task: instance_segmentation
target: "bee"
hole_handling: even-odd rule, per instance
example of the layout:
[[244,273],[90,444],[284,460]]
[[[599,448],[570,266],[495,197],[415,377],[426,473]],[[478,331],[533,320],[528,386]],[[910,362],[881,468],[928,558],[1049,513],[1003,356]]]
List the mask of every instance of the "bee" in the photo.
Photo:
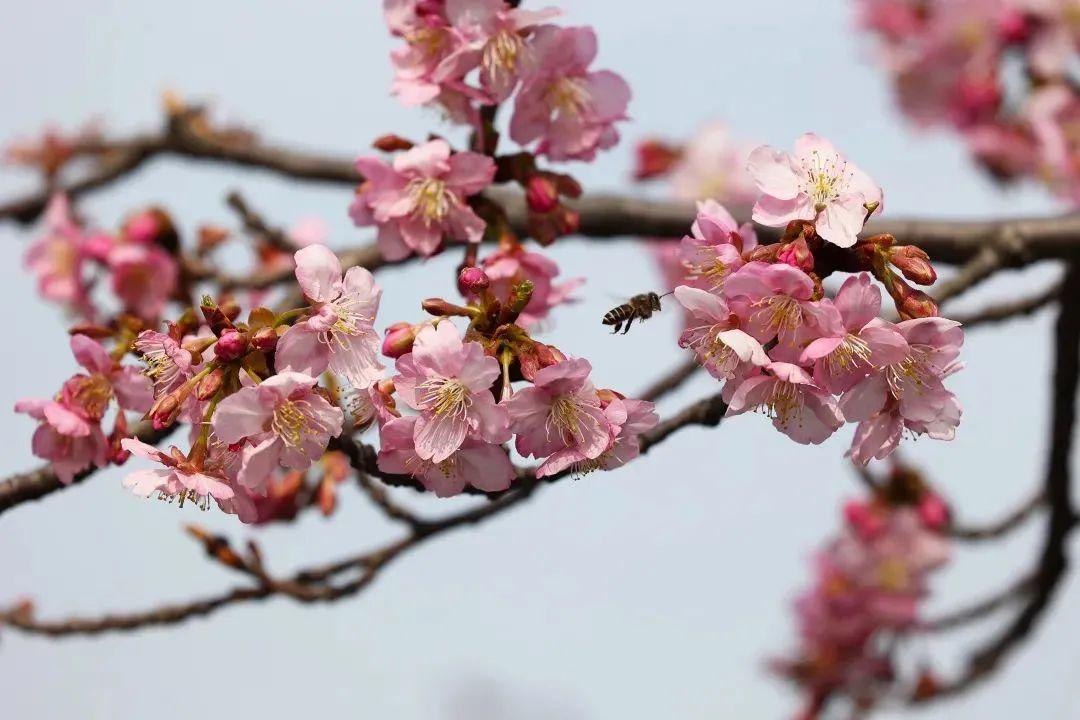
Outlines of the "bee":
[[641,322],[651,317],[654,312],[658,312],[662,309],[660,299],[673,293],[669,292],[659,296],[656,292],[648,292],[633,296],[629,301],[608,311],[602,319],[602,324],[615,326],[611,334],[619,333],[620,328],[624,335],[628,332],[633,321],[637,319]]

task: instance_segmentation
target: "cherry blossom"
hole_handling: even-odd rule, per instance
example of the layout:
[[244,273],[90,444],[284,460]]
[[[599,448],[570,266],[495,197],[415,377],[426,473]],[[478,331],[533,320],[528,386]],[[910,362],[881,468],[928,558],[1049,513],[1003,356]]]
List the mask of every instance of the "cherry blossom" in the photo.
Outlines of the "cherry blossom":
[[18,401],[14,408],[16,412],[27,414],[40,422],[31,440],[31,449],[35,456],[50,462],[52,470],[63,484],[70,484],[77,474],[91,467],[104,467],[108,462],[108,444],[98,421],[90,421],[80,414],[56,401],[27,399]]
[[316,377],[328,368],[346,378],[356,387],[366,387],[381,376],[382,367],[377,358],[381,342],[373,324],[378,308],[381,292],[369,271],[361,267],[352,267],[343,276],[340,262],[336,255],[323,245],[312,245],[295,252],[296,278],[306,297],[312,301],[314,314],[290,327],[277,343],[276,360],[279,369],[289,369]]
[[181,506],[188,500],[205,509],[209,508],[209,499],[229,500],[234,497],[234,492],[225,478],[207,473],[188,460],[177,448],[173,447],[169,453],[165,453],[135,438],[127,438],[121,441],[122,447],[133,455],[162,464],[162,468],[135,471],[127,475],[123,481],[124,487],[140,497],[148,497],[156,492],[169,499],[178,499]]
[[[587,460],[596,459],[609,447],[612,437],[612,429],[595,388],[589,379],[591,364],[585,359],[567,359],[539,370],[533,379],[533,385],[517,391],[503,403],[509,414],[511,430],[516,434],[516,448],[522,455],[545,458],[561,451],[571,451]],[[538,472],[544,472],[543,464]]]
[[692,350],[704,368],[716,378],[726,380],[745,375],[755,367],[767,365],[769,359],[762,346],[753,336],[740,328],[738,314],[732,313],[724,300],[704,290],[680,285],[674,292],[676,300],[687,310],[690,318],[687,329],[680,335],[679,346]]
[[526,280],[532,283],[533,291],[529,301],[518,318],[518,323],[528,329],[547,318],[551,310],[559,305],[573,302],[572,293],[584,284],[585,278],[575,278],[556,284],[555,279],[560,273],[558,265],[547,256],[526,250],[521,245],[501,249],[485,257],[481,264],[490,283],[489,289],[499,300],[508,301],[512,287]]
[[508,489],[517,474],[505,451],[499,446],[474,437],[466,437],[462,444],[441,460],[436,461],[432,458],[423,458],[416,452],[415,439],[419,434],[417,426],[422,419],[415,416],[393,418],[381,426],[378,467],[385,472],[413,475],[428,489],[440,497],[449,497],[460,493],[469,485],[486,492],[496,492]]
[[680,254],[690,284],[714,292],[720,291],[727,277],[744,265],[743,254],[751,252],[757,245],[757,235],[750,223],[738,225],[726,208],[712,200],[698,202],[698,211],[689,236],[684,236],[680,245]]
[[620,76],[610,71],[590,71],[589,66],[597,55],[596,33],[589,27],[560,28],[553,26],[542,26],[535,31],[533,41],[537,68],[524,83],[516,98],[510,125],[510,137],[523,146],[536,143],[536,153],[554,160],[593,160],[597,152],[614,146],[620,139],[614,123],[625,119],[630,96],[629,87]]
[[439,464],[451,456],[471,435],[490,443],[500,443],[510,439],[506,409],[495,401],[490,389],[500,374],[498,362],[485,354],[482,346],[475,342],[464,342],[453,323],[442,321],[435,327],[427,326],[418,333],[411,352],[398,358],[396,362],[398,373],[393,379],[396,392],[405,404],[422,413],[415,426],[415,451],[420,458]]
[[729,397],[727,415],[732,416],[751,410],[761,410],[772,420],[775,427],[800,444],[820,444],[844,424],[844,417],[840,412],[834,398],[814,384],[812,377],[800,367],[788,363],[772,362],[764,367],[767,373],[751,376],[725,390],[725,395]]
[[465,198],[478,193],[491,184],[496,167],[490,158],[472,152],[452,153],[445,140],[433,140],[397,155],[391,165],[376,157],[360,157],[355,166],[367,179],[350,208],[350,215],[358,226],[377,225],[380,250],[388,260],[399,260],[413,253],[429,256],[436,252],[446,238],[479,243],[486,224],[465,202]]
[[882,191],[867,174],[846,159],[827,140],[809,132],[796,139],[794,156],[763,145],[749,155],[748,169],[763,194],[754,206],[753,219],[763,225],[779,227],[798,219],[814,221],[818,236],[840,247],[849,247],[854,244],[866,218],[881,209]]
[[238,479],[241,484],[252,490],[263,489],[273,469],[279,465],[295,469],[305,469],[321,456],[330,439],[342,432],[343,410],[332,405],[315,390],[316,378],[292,371],[282,371],[256,385],[242,388],[219,403],[210,423],[214,434],[222,442],[229,445],[244,442]]
[[37,278],[39,291],[44,298],[67,305],[89,315],[88,290],[83,275],[85,256],[83,249],[83,232],[73,217],[69,201],[65,195],[54,195],[50,200],[44,215],[44,231],[26,250],[25,265]]

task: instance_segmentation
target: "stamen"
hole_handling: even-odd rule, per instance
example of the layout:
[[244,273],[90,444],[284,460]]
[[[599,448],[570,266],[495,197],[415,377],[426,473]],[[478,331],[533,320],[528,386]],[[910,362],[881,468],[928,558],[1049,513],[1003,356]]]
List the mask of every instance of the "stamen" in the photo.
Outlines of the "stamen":
[[545,98],[549,107],[556,111],[577,117],[585,113],[591,105],[591,97],[584,83],[581,79],[569,77],[562,77],[554,81],[547,90]]
[[796,299],[786,295],[773,295],[757,301],[752,305],[758,309],[753,312],[756,319],[765,314],[764,326],[771,332],[773,332],[789,341],[793,340],[793,333],[798,329],[802,322],[803,316],[802,306]]
[[272,431],[289,447],[295,448],[304,446],[306,441],[328,433],[329,429],[322,424],[315,416],[314,410],[309,402],[305,400],[287,400],[275,408],[271,424]]
[[431,377],[419,385],[422,394],[420,402],[424,409],[433,411],[436,416],[449,415],[455,417],[465,417],[472,402],[468,389],[461,381],[455,378],[437,377]]
[[451,198],[446,189],[445,181],[435,178],[418,178],[411,181],[408,187],[408,191],[414,204],[413,214],[427,224],[441,223],[449,212],[451,205]]
[[825,358],[825,364],[829,371],[835,375],[854,369],[861,365],[870,366],[871,351],[869,345],[859,337],[849,333],[845,337],[842,343]]

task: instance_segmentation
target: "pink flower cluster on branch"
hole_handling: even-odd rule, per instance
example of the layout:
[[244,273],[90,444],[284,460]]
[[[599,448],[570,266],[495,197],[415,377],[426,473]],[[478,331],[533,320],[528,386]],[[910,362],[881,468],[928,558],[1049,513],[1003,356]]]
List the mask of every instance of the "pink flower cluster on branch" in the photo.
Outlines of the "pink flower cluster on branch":
[[928,577],[948,561],[951,544],[943,532],[949,520],[945,503],[911,471],[896,466],[886,484],[865,500],[849,501],[843,508],[844,522],[840,530],[813,558],[813,585],[795,601],[799,640],[795,655],[772,663],[773,670],[791,680],[802,692],[806,700],[798,717],[809,720],[820,717],[829,702],[845,696],[861,712],[869,711],[900,683],[895,655],[897,639],[918,628],[920,611],[928,593]]
[[[702,202],[691,234],[681,241],[680,258],[686,282],[675,289],[675,297],[692,316],[679,344],[693,351],[704,368],[723,383],[730,416],[753,410],[764,412],[778,429],[799,443],[822,443],[846,422],[858,423],[849,455],[859,464],[891,454],[905,432],[952,440],[961,412],[955,396],[945,388],[944,380],[961,367],[956,363],[964,337],[958,323],[939,317],[930,297],[908,285],[894,267],[914,282],[931,283],[935,277],[924,253],[914,247],[896,246],[889,235],[857,240],[865,217],[881,208],[881,189],[825,141],[810,134],[798,140],[795,157],[763,147],[751,153],[750,170],[764,194],[755,207],[756,221],[787,226],[780,243],[760,247],[751,225],[739,227],[724,207],[712,201]],[[895,324],[880,317],[881,291],[871,281],[872,274],[886,285],[903,320]],[[831,297],[826,296],[823,279],[837,271],[853,273]]]
[[[881,63],[893,77],[900,108],[911,120],[922,125],[943,124],[958,130],[981,165],[1000,180],[1033,179],[1046,183],[1059,195],[1074,205],[1080,202],[1080,144],[1074,130],[1080,108],[1074,72],[1080,46],[1080,12],[1074,0],[856,0],[860,24],[879,38]],[[1023,72],[1013,72],[1014,58],[1019,61]]]
[[483,123],[479,109],[504,103],[518,90],[509,127],[511,139],[553,160],[593,160],[597,151],[612,147],[618,139],[615,123],[625,119],[631,91],[616,73],[589,69],[597,53],[596,33],[589,27],[559,27],[548,22],[561,14],[553,7],[536,11],[512,7],[503,0],[384,0],[385,16],[389,29],[406,43],[391,53],[396,73],[392,91],[407,105],[439,104],[451,120],[480,127]]

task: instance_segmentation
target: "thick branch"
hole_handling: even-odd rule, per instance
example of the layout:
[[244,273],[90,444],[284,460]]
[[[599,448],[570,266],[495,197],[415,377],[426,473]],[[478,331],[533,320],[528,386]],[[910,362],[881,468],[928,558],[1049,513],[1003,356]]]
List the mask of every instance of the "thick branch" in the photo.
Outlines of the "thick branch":
[[944,685],[933,695],[915,700],[919,702],[957,694],[988,678],[1036,627],[1050,604],[1067,568],[1066,541],[1077,520],[1072,502],[1070,480],[1070,457],[1073,445],[1076,414],[1076,397],[1080,374],[1080,315],[1072,306],[1071,299],[1080,298],[1080,262],[1069,265],[1063,284],[1061,307],[1055,330],[1055,362],[1053,380],[1051,437],[1043,490],[1050,510],[1043,547],[1034,577],[1034,586],[1025,605],[1013,620],[997,635],[972,654],[964,671],[952,682]]

